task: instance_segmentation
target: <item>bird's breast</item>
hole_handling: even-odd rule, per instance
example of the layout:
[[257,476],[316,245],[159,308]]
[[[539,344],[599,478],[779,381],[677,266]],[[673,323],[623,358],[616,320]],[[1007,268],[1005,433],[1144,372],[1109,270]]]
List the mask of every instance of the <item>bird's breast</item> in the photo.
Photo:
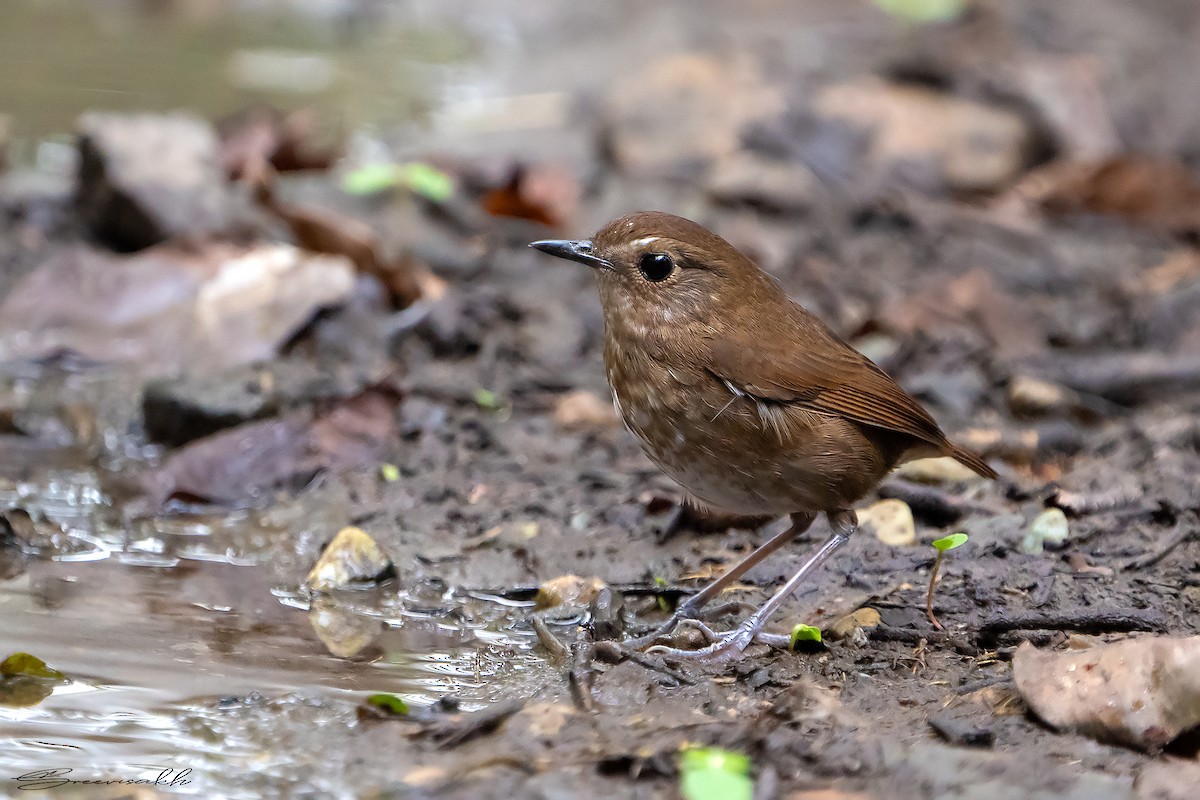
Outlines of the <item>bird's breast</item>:
[[774,514],[842,508],[858,499],[891,467],[858,426],[839,418],[820,415],[794,405],[767,402],[746,395],[700,365],[652,357],[644,348],[626,349],[612,340],[606,342],[605,357],[607,375],[617,412],[652,461],[697,499],[725,511],[749,514]]

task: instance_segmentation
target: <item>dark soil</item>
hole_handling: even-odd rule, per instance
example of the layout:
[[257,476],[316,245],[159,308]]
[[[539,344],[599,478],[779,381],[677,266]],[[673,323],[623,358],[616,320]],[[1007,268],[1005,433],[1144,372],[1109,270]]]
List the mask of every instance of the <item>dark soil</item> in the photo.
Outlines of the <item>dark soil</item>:
[[[170,720],[168,736],[126,733],[162,761],[194,768],[200,794],[397,797],[672,797],[677,790],[677,753],[684,744],[714,744],[750,755],[760,797],[1134,797],[1133,779],[1163,758],[1048,729],[1028,713],[1012,683],[1010,657],[1021,641],[1062,649],[1085,638],[1200,633],[1200,255],[1185,193],[1120,210],[1105,200],[1101,177],[1060,179],[1046,169],[1151,154],[1196,179],[1200,132],[1193,96],[1200,15],[1189,1],[1149,3],[983,3],[960,22],[902,30],[874,9],[818,3],[802,14],[771,5],[719,36],[687,30],[681,50],[755,53],[763,85],[781,87],[786,110],[737,126],[740,154],[805,167],[821,176],[807,197],[785,203],[759,180],[732,194],[711,191],[707,170],[732,153],[665,169],[630,168],[606,95],[592,86],[566,129],[539,132],[516,153],[446,159],[464,187],[449,204],[347,200],[330,176],[279,179],[276,192],[290,201],[366,219],[385,243],[446,282],[445,295],[396,311],[370,275],[341,306],[323,312],[281,347],[285,371],[325,376],[248,412],[203,414],[194,435],[168,424],[174,450],[148,444],[141,416],[143,370],[76,362],[61,353],[8,363],[0,443],[5,504],[28,511],[43,538],[2,549],[0,651],[28,650],[82,681],[155,688],[127,706]],[[1002,475],[996,482],[889,480],[878,495],[906,499],[916,512],[919,544],[893,548],[861,530],[773,621],[779,633],[799,622],[828,626],[861,606],[878,610],[882,624],[805,654],[754,646],[731,666],[609,663],[587,645],[650,627],[668,607],[785,525],[662,533],[679,493],[611,417],[564,425],[559,406],[567,392],[586,391],[606,402],[599,305],[588,273],[529,251],[527,241],[554,235],[584,237],[611,216],[645,206],[684,214],[712,227],[773,272],[794,296],[918,395],[952,437],[983,450]],[[869,72],[1015,112],[1037,134],[1016,175],[981,192],[948,187],[922,157],[874,162],[805,105],[818,89]],[[195,503],[205,493],[152,488],[190,437],[343,410],[370,384],[392,403],[359,462],[309,417],[295,423],[321,440],[323,459],[273,473],[243,498],[255,476],[221,482],[220,509]],[[351,626],[366,619],[365,647],[346,659],[330,656],[309,627],[301,584],[325,542],[350,523],[367,531],[396,564],[396,581],[333,599]],[[89,242],[63,190],[49,199],[7,191],[0,240],[0,285],[7,288],[69,246]],[[538,164],[537,152],[551,153],[583,200],[557,227],[483,213],[479,198],[504,186],[512,163]],[[1048,119],[1045,108],[1072,98],[1035,96],[1020,70],[1040,68],[1071,58],[1089,75],[1114,139],[1099,156],[1066,135],[1082,122]],[[57,764],[31,740],[72,737],[72,695],[54,695],[44,718],[0,716],[0,735],[21,745],[3,773]],[[598,576],[625,602],[617,623],[595,630],[595,603],[534,609],[537,587],[562,575]],[[730,599],[759,604],[826,535],[822,520],[807,537],[751,573]],[[1071,535],[1063,545],[1032,556],[1021,547],[1033,521],[1048,506],[1065,510]],[[935,605],[945,631],[933,630],[923,609],[935,538],[960,529],[971,537],[943,563]],[[86,706],[89,764],[126,763],[119,746],[95,747],[104,703]],[[361,704],[369,690],[412,698],[411,718],[379,719]],[[227,402],[199,376],[169,402]],[[60,561],[89,537],[108,543],[108,561]],[[530,619],[537,614],[568,649],[564,659],[539,646]],[[807,25],[811,60],[771,24]],[[1068,211],[1040,200],[1038,180],[1075,199]],[[1054,402],[1030,401],[1024,379],[1050,383]],[[1169,752],[1194,759],[1195,747],[1181,742]],[[255,216],[247,226],[285,235]],[[126,664],[114,652],[145,652]]]

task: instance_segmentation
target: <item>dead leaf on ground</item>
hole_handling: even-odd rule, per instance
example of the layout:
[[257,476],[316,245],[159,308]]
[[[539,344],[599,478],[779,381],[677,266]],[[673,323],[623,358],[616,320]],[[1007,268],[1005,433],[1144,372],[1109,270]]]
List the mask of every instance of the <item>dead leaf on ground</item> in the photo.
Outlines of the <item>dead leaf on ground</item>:
[[349,259],[360,273],[375,276],[388,291],[396,308],[405,308],[421,296],[423,280],[411,259],[405,258],[388,259],[383,254],[380,239],[366,223],[330,210],[303,207],[279,202],[274,195],[271,175],[267,173],[259,177],[255,185],[256,197],[261,206],[286,224],[300,248],[316,253],[344,256]]
[[482,207],[493,216],[517,218],[533,221],[550,227],[561,227],[573,218],[578,207],[580,196],[579,184],[574,175],[567,169],[556,165],[519,165],[513,168],[508,183],[485,194],[481,200]]
[[949,281],[940,277],[925,284],[924,291],[909,292],[905,299],[881,310],[880,319],[887,328],[901,334],[936,331],[942,328],[967,325],[979,330],[994,347],[997,356],[1003,361],[1043,353],[1047,346],[1047,335],[1042,321],[1033,308],[1009,292],[986,270],[978,268]]
[[1035,149],[1035,135],[1030,125],[1017,111],[954,96],[925,87],[891,83],[872,78],[831,85],[818,93],[812,102],[819,116],[842,121],[872,132],[871,158],[877,165],[922,164],[947,188],[963,191],[991,191],[1006,185],[1028,167]]
[[21,280],[0,304],[0,359],[36,358],[68,350],[99,362],[133,362],[154,373],[223,368],[268,359],[321,309],[341,304],[353,289],[353,273],[346,259],[308,254],[287,244],[241,246],[207,241],[192,249],[163,244],[131,256],[114,255],[79,245],[61,252]]
[[298,491],[319,474],[372,467],[384,461],[397,440],[395,409],[399,399],[392,391],[372,388],[313,417],[299,412],[276,419],[249,423],[194,441],[176,453],[148,479],[148,493],[158,505],[175,498],[231,507],[251,506],[269,498],[276,491]]
[[1021,645],[1013,660],[1015,683],[1025,700],[1038,716],[1055,728],[1073,730],[1098,739],[1113,741],[1149,751],[1158,751],[1183,732],[1200,725],[1200,636],[1184,638],[1142,637],[1101,645],[1089,650],[1059,653],[1040,650],[1027,643]]
[[1027,176],[1013,191],[1015,195],[1052,216],[1088,213],[1119,217],[1137,225],[1173,233],[1188,233],[1200,230],[1200,183],[1185,165],[1174,159],[1153,156],[1130,154],[1095,162],[1052,164]]
[[267,164],[276,172],[329,169],[342,151],[341,144],[315,146],[317,124],[315,112],[311,109],[302,109],[287,113],[267,105],[257,105],[248,108],[217,123],[222,164],[228,177],[232,180],[257,177]]

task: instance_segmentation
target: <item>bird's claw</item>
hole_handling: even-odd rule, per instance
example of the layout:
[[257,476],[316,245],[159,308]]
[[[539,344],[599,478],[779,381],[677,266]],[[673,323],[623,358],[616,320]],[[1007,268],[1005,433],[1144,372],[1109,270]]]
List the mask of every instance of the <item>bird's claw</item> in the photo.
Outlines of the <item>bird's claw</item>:
[[725,633],[717,633],[701,623],[694,623],[710,643],[703,648],[690,650],[662,645],[651,646],[645,652],[649,654],[656,654],[668,659],[696,661],[713,664],[725,663],[740,658],[744,650],[757,638],[759,633],[753,626],[741,625],[733,630]]
[[679,628],[702,628],[713,632],[701,623],[700,619],[710,619],[745,610],[748,604],[735,601],[707,608],[688,609],[684,605],[667,622],[650,632],[641,636],[625,640],[624,644],[629,648],[641,650],[655,644],[665,638],[674,638],[679,632]]

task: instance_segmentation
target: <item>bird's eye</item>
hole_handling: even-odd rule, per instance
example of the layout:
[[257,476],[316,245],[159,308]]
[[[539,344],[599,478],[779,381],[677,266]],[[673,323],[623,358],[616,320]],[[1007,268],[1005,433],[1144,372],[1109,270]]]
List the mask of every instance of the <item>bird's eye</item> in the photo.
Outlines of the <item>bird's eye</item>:
[[662,253],[647,253],[640,257],[639,268],[642,275],[649,281],[658,282],[666,279],[674,271],[674,263],[669,255]]

